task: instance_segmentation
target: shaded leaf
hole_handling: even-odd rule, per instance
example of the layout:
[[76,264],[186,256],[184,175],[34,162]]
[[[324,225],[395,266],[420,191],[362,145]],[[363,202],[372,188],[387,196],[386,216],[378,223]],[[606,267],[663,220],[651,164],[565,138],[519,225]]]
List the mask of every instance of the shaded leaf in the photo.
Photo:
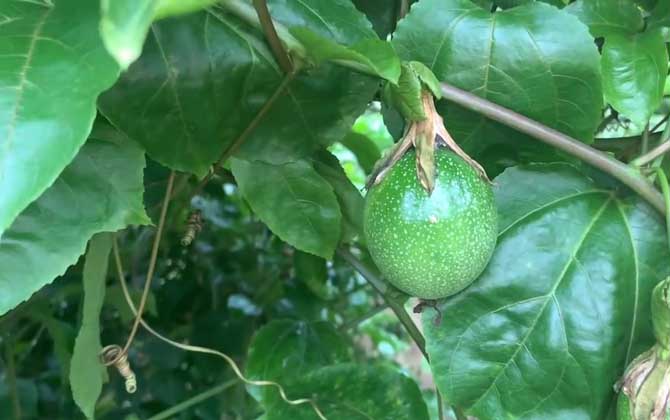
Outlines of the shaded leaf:
[[447,402],[462,407],[482,420],[503,418],[596,419],[604,418],[614,397],[613,385],[632,358],[648,347],[653,339],[649,317],[649,302],[652,287],[668,274],[668,253],[663,224],[658,215],[638,198],[620,199],[614,192],[603,189],[568,164],[553,164],[509,169],[496,179],[496,198],[499,209],[500,233],[496,250],[486,270],[474,284],[439,307],[446,315],[439,326],[434,326],[430,313],[424,321],[428,349],[436,381]]
[[308,289],[312,291],[315,295],[324,300],[328,300],[332,298],[332,292],[328,284],[328,271],[326,261],[322,258],[306,253],[299,251],[295,251],[293,258],[293,263],[296,277],[306,285]]
[[94,233],[115,231],[131,224],[150,224],[142,205],[144,155],[140,148],[130,142],[120,143],[93,139],[88,141],[71,164],[64,170],[56,181],[41,197],[22,212],[0,240],[0,298],[0,314],[4,314],[65,271],[84,252],[87,241]]
[[391,44],[377,39],[364,40],[349,47],[338,44],[303,27],[295,27],[290,31],[306,49],[308,56],[318,64],[328,61],[332,61],[360,71],[364,73],[374,75],[397,84],[400,73],[400,61]]
[[[101,97],[99,107],[114,125],[142,144],[152,158],[169,167],[205,176],[209,168],[244,130],[266,102],[279,87],[283,77],[264,41],[263,34],[231,16],[218,11],[209,11],[158,22],[153,25],[142,56],[110,91]],[[373,96],[377,86],[376,79],[327,63],[310,73],[297,76],[246,140],[237,154],[241,157],[275,163],[284,163],[309,155],[315,150],[342,138]],[[291,28],[292,22],[343,45],[349,45],[376,37],[365,18],[350,5],[344,10],[335,3],[312,1],[284,3],[278,1],[270,2],[273,17]],[[335,20],[321,9],[330,9],[344,13]]]
[[117,62],[124,70],[140,56],[145,39],[154,16],[157,0],[101,0],[102,18],[100,25],[101,35],[107,49]]
[[[307,371],[320,367],[343,362],[351,361],[350,346],[343,336],[330,324],[326,322],[309,322],[286,320],[274,320],[261,328],[254,337],[249,347],[246,368],[246,374],[251,378],[259,380],[286,380],[292,377],[298,377]],[[291,366],[291,371],[286,371],[285,366]]]
[[362,194],[352,183],[348,178],[345,173],[337,158],[329,152],[324,150],[317,153],[313,160],[314,168],[332,187],[340,207],[342,215],[342,241],[346,242],[356,237],[362,238],[363,226],[363,214],[364,200]]
[[341,218],[340,209],[332,187],[305,161],[298,161],[277,165],[257,161],[251,162],[239,159],[232,159],[231,168],[241,192],[259,218],[281,239],[298,249],[326,258],[331,258],[340,238],[340,229]]
[[634,35],[612,34],[607,36],[602,53],[602,60],[603,88],[606,100],[619,112],[641,126],[645,125],[653,113],[659,106],[663,97],[663,92],[668,70],[668,55],[664,39],[660,30],[650,30]]
[[108,88],[118,76],[119,69],[105,50],[99,35],[99,4],[94,1],[63,0],[37,1],[3,1],[0,5],[0,99],[0,196],[0,236],[26,207],[46,190],[75,155],[86,139],[96,114],[95,101],[99,93]]
[[[35,418],[38,413],[38,390],[35,381],[26,379],[17,378],[17,390],[21,409],[21,413],[24,418]],[[9,413],[13,413],[14,408],[10,389],[7,385],[8,380],[0,381],[0,413],[6,413],[9,417]]]
[[641,11],[632,0],[577,0],[566,7],[565,11],[574,15],[587,25],[592,35],[596,37],[608,36],[609,34],[626,33],[634,34],[642,30],[644,26],[643,16]]
[[361,11],[365,14],[373,26],[380,38],[385,39],[394,30],[397,18],[400,8],[400,1],[387,2],[376,0],[353,0],[353,4]]
[[104,300],[106,286],[105,282],[112,243],[112,235],[108,233],[95,235],[91,240],[84,265],[83,277],[84,293],[81,327],[76,339],[71,362],[70,375],[70,382],[74,400],[88,419],[94,418],[95,405],[102,390],[104,367],[100,361],[99,355],[102,349],[100,338],[100,315]]
[[[309,322],[286,320],[274,320],[264,326],[257,332],[249,346],[246,368],[246,374],[250,379],[261,380],[278,381],[282,385],[316,368],[333,364],[352,360],[349,344],[339,332],[331,325],[325,322]],[[262,395],[262,399],[270,398],[278,391],[273,388],[257,388],[264,391],[256,396]]]
[[[293,398],[308,395],[313,398],[327,419],[342,419],[429,420],[428,411],[417,384],[395,368],[381,365],[362,365],[350,363],[325,367],[305,374],[300,380],[287,387],[288,396]],[[285,404],[276,394],[265,405],[268,420],[293,420],[318,419],[312,407],[307,404],[297,406]]]
[[650,15],[648,24],[650,28],[655,27],[670,27],[670,2],[663,1],[659,1],[653,9]]
[[[399,23],[393,40],[396,50],[402,59],[420,61],[430,68],[437,78],[516,111],[585,142],[590,142],[599,121],[602,105],[599,54],[585,26],[574,17],[556,8],[539,2],[535,2],[494,13],[480,8],[467,0],[423,0],[412,7],[408,16]],[[506,162],[555,159],[556,151],[534,141],[519,133],[451,103],[441,103],[438,108],[450,133],[473,157],[486,160],[492,149],[499,148],[494,154]]]
[[368,174],[372,171],[376,162],[380,159],[381,155],[380,148],[366,135],[352,131],[343,138],[340,142],[343,145],[355,155],[358,162],[365,173]]

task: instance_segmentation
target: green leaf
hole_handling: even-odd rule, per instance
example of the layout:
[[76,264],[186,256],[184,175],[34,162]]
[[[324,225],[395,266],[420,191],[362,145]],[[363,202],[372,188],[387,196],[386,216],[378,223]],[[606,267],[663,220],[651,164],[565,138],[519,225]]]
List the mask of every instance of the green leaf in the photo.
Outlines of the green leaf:
[[362,194],[352,183],[348,178],[338,160],[334,155],[324,150],[317,153],[313,160],[314,167],[318,174],[330,184],[337,198],[342,215],[342,241],[347,242],[356,237],[362,237],[363,229],[363,214],[364,200]]
[[303,27],[296,27],[291,29],[291,33],[306,49],[308,55],[317,65],[326,61],[330,61],[356,69],[362,72],[383,78],[396,84],[400,75],[400,61],[391,44],[387,42],[376,39],[365,40],[349,47],[338,44]]
[[638,125],[643,126],[647,123],[650,117],[659,106],[663,97],[663,90],[668,71],[668,55],[665,43],[661,30],[649,30],[635,35],[611,34],[607,36],[603,49],[601,62],[603,78],[603,88],[606,100],[610,103],[612,107]]
[[[259,380],[278,381],[282,386],[288,382],[303,375],[307,372],[320,367],[342,362],[352,361],[349,344],[345,339],[331,324],[324,322],[309,322],[286,320],[274,320],[261,328],[254,337],[249,347],[246,365],[246,374],[250,379]],[[272,396],[278,391],[273,388],[260,388],[264,391],[258,394],[263,400]]]
[[664,1],[659,1],[656,5],[651,12],[649,19],[648,25],[650,28],[657,27],[670,27],[670,2]]
[[374,167],[374,165],[381,157],[381,152],[379,147],[366,135],[352,131],[339,142],[348,149],[355,155],[358,162],[366,174],[370,174]]
[[118,76],[119,70],[104,48],[98,32],[99,6],[96,1],[63,0],[3,1],[0,5],[0,95],[0,201],[0,236],[20,213],[52,184],[59,174],[74,157],[88,135],[96,113],[95,101],[100,92],[108,88]]
[[140,56],[144,42],[153,19],[158,0],[101,0],[102,18],[100,25],[100,30],[104,44],[110,53],[124,70]]
[[379,37],[385,40],[389,34],[393,32],[399,12],[400,2],[396,2],[395,7],[388,4],[390,3],[377,0],[353,0],[353,4],[357,7],[356,8],[364,13],[372,24]]
[[644,22],[641,10],[637,6],[632,0],[577,0],[566,7],[565,11],[574,15],[589,27],[591,34],[595,37],[607,36],[613,33],[628,33],[633,34],[642,30],[644,26]]
[[426,118],[423,108],[423,104],[421,95],[423,88],[421,81],[416,73],[408,63],[402,63],[402,68],[400,77],[397,85],[386,84],[384,92],[385,102],[389,103],[395,107],[405,119],[416,121],[420,121]]
[[[393,39],[396,50],[402,59],[420,61],[430,68],[439,79],[520,113],[587,143],[592,141],[593,134],[600,120],[602,101],[600,73],[600,56],[586,27],[574,17],[554,7],[539,2],[535,2],[494,13],[482,9],[467,0],[422,0],[411,8],[410,13],[399,24]],[[551,159],[556,152],[513,130],[488,120],[479,114],[450,103],[440,103],[437,108],[445,118],[446,127],[464,149],[478,159],[494,153],[500,157],[504,151],[506,163],[540,158]]]
[[129,142],[121,143],[91,139],[87,142],[74,160],[47,191],[20,214],[0,240],[0,298],[0,315],[4,314],[65,271],[85,250],[86,243],[95,233],[116,231],[130,224],[150,224],[142,205],[144,155],[141,149]]
[[[168,167],[204,176],[210,167],[235,140],[239,138],[262,107],[282,83],[283,76],[266,45],[262,34],[234,17],[217,11],[209,11],[154,23],[141,57],[111,90],[101,97],[99,104],[101,110],[115,126],[143,145],[151,157]],[[378,85],[376,79],[330,64],[295,77],[259,124],[251,130],[238,153],[240,157],[274,163],[284,163],[308,156],[316,150],[343,137],[374,95]],[[311,1],[283,3],[276,1],[270,2],[273,17],[288,27],[302,26],[339,44],[348,45],[377,38],[364,16],[350,6],[337,8],[336,3]]]
[[194,12],[214,5],[220,0],[154,0],[157,2],[155,15],[155,19],[161,19],[173,16],[178,16]]
[[293,257],[293,263],[296,277],[307,286],[309,290],[321,299],[326,300],[331,299],[333,294],[328,284],[328,271],[326,261],[322,258],[303,252],[296,250]]
[[[301,376],[307,371],[320,367],[352,360],[351,348],[345,338],[330,324],[326,322],[308,322],[288,320],[274,320],[261,328],[254,337],[249,347],[246,368],[246,374],[253,380],[287,380]],[[287,366],[292,367],[288,371]]]
[[70,381],[74,400],[88,419],[94,418],[95,406],[102,389],[104,374],[104,367],[100,361],[99,355],[102,349],[100,338],[100,315],[103,305],[106,286],[105,282],[112,243],[112,235],[108,233],[95,235],[91,240],[86,257],[83,274],[84,295],[81,326],[76,339],[71,362]]
[[339,206],[332,187],[319,175],[309,163],[303,160],[277,165],[257,161],[251,162],[239,159],[232,159],[231,168],[241,192],[259,218],[281,239],[298,249],[328,259],[332,258],[335,248],[339,242],[341,217]]
[[509,169],[495,180],[500,230],[496,251],[482,276],[465,291],[439,306],[445,316],[438,327],[433,324],[434,313],[428,312],[424,321],[428,352],[436,382],[448,403],[465,408],[468,413],[482,420],[507,418],[572,420],[604,418],[614,396],[613,387],[628,362],[653,342],[649,313],[651,289],[668,274],[668,252],[663,223],[655,212],[638,198],[621,199],[613,192],[601,188],[573,167],[565,164],[553,164]]
[[[395,368],[381,365],[365,365],[347,363],[326,367],[307,373],[296,382],[287,387],[287,393],[290,399],[307,396],[313,398],[325,417],[331,419],[342,419],[429,420],[428,411],[417,384]],[[295,405],[286,404],[275,392],[272,399],[265,404],[267,420],[306,420],[318,419],[313,409],[309,404]]]

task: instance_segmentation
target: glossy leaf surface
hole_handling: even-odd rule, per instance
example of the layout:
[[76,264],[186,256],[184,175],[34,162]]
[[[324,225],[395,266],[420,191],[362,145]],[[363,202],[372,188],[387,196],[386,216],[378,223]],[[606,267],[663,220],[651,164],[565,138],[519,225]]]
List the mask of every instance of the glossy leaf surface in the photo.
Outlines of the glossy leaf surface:
[[[325,367],[303,375],[300,380],[287,387],[287,392],[290,397],[310,395],[327,418],[364,420],[371,419],[402,420],[408,419],[429,420],[427,408],[416,383],[395,368],[379,365],[363,365],[351,363]],[[307,404],[296,406],[285,404],[276,394],[273,399],[266,403],[267,413],[267,420],[308,420],[318,419],[312,407]]]
[[[530,3],[495,13],[482,9],[467,0],[423,0],[412,7],[410,14],[399,24],[394,37],[394,45],[402,59],[420,61],[431,69],[437,78],[528,116],[585,142],[590,142],[600,118],[602,99],[598,52],[586,27],[574,17],[554,7],[538,2]],[[446,102],[438,110],[443,114],[447,128],[459,143],[477,158],[488,159],[487,154],[495,154],[496,159],[504,158],[521,161],[555,152],[525,140],[523,135],[455,105]]]
[[[204,176],[213,162],[238,138],[266,102],[279,87],[283,77],[264,41],[261,33],[229,15],[217,11],[199,13],[158,22],[153,26],[142,56],[129,70],[115,87],[102,97],[100,106],[104,114],[119,128],[144,146],[152,158],[169,167]],[[262,121],[251,132],[237,155],[245,158],[283,164],[309,154],[320,147],[338,140],[344,136],[357,116],[362,113],[377,87],[376,79],[330,64],[326,64],[293,79]],[[363,15],[350,5],[345,7],[339,2],[312,2],[270,2],[272,16],[288,27],[298,25],[340,44],[348,45],[377,37]]]
[[668,254],[663,223],[656,213],[636,198],[622,199],[613,192],[601,188],[570,165],[554,164],[509,169],[496,179],[496,197],[499,210],[500,233],[496,250],[487,268],[479,279],[463,292],[441,305],[444,316],[441,326],[434,326],[429,312],[424,322],[428,347],[437,384],[448,402],[462,407],[482,420],[503,418],[604,419],[614,396],[613,386],[630,360],[649,346],[653,339],[649,317],[649,302],[652,287],[668,273]]
[[142,203],[144,154],[136,145],[128,142],[116,142],[91,139],[85,145],[75,159],[61,174],[54,184],[37,200],[21,213],[0,240],[0,297],[0,314],[3,314],[31,296],[35,292],[52,281],[78,260],[91,236],[99,232],[112,232],[132,224],[150,224]]
[[95,100],[100,93],[111,85],[118,75],[119,69],[106,51],[99,36],[99,4],[95,1],[62,0],[38,1],[3,1],[0,6],[0,236],[26,207],[49,187],[73,158],[87,137],[95,116]]
[[332,188],[315,170],[307,161],[298,161],[277,165],[257,161],[251,162],[233,158],[231,168],[241,192],[259,218],[281,239],[300,250],[328,259],[332,257],[341,233],[341,215],[339,205]]
[[618,111],[639,125],[644,127],[652,114],[659,106],[663,97],[663,91],[668,71],[668,55],[664,39],[660,30],[650,30],[634,35],[612,34],[607,36],[602,53],[602,62],[603,84],[605,99]]
[[626,33],[632,34],[640,31],[644,27],[644,23],[641,9],[631,0],[577,0],[566,7],[565,11],[574,15],[579,18],[582,22],[588,26],[591,33],[594,37],[606,37],[611,34]]

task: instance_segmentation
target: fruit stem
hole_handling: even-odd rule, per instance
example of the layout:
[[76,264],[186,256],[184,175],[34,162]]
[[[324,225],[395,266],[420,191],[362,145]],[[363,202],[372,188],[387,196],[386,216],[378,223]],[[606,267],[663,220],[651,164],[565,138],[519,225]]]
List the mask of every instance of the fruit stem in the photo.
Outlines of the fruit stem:
[[369,267],[362,261],[352,254],[348,249],[338,248],[337,253],[368,281],[382,297],[388,307],[390,307],[398,319],[428,362],[430,360],[425,348],[425,338],[410,316],[405,310],[403,305],[390,295],[391,289],[388,284],[374,273],[374,270]]
[[631,188],[662,214],[666,211],[663,198],[656,188],[637,171],[601,152],[577,140],[513,111],[470,93],[445,83],[441,83],[443,98],[528,135],[574,156],[612,176]]

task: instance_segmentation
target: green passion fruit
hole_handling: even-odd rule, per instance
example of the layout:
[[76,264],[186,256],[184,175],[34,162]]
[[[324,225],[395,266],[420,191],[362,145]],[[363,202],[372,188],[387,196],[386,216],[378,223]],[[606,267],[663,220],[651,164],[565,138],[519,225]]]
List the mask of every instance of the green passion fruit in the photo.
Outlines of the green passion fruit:
[[436,180],[433,192],[429,195],[422,187],[416,176],[414,150],[408,151],[389,171],[379,184],[371,187],[366,197],[364,216],[364,232],[372,258],[388,281],[404,292],[423,299],[435,299],[447,297],[461,291],[475,280],[485,268],[493,252],[497,237],[497,214],[492,189],[470,165],[451,151],[440,148],[435,151]]

